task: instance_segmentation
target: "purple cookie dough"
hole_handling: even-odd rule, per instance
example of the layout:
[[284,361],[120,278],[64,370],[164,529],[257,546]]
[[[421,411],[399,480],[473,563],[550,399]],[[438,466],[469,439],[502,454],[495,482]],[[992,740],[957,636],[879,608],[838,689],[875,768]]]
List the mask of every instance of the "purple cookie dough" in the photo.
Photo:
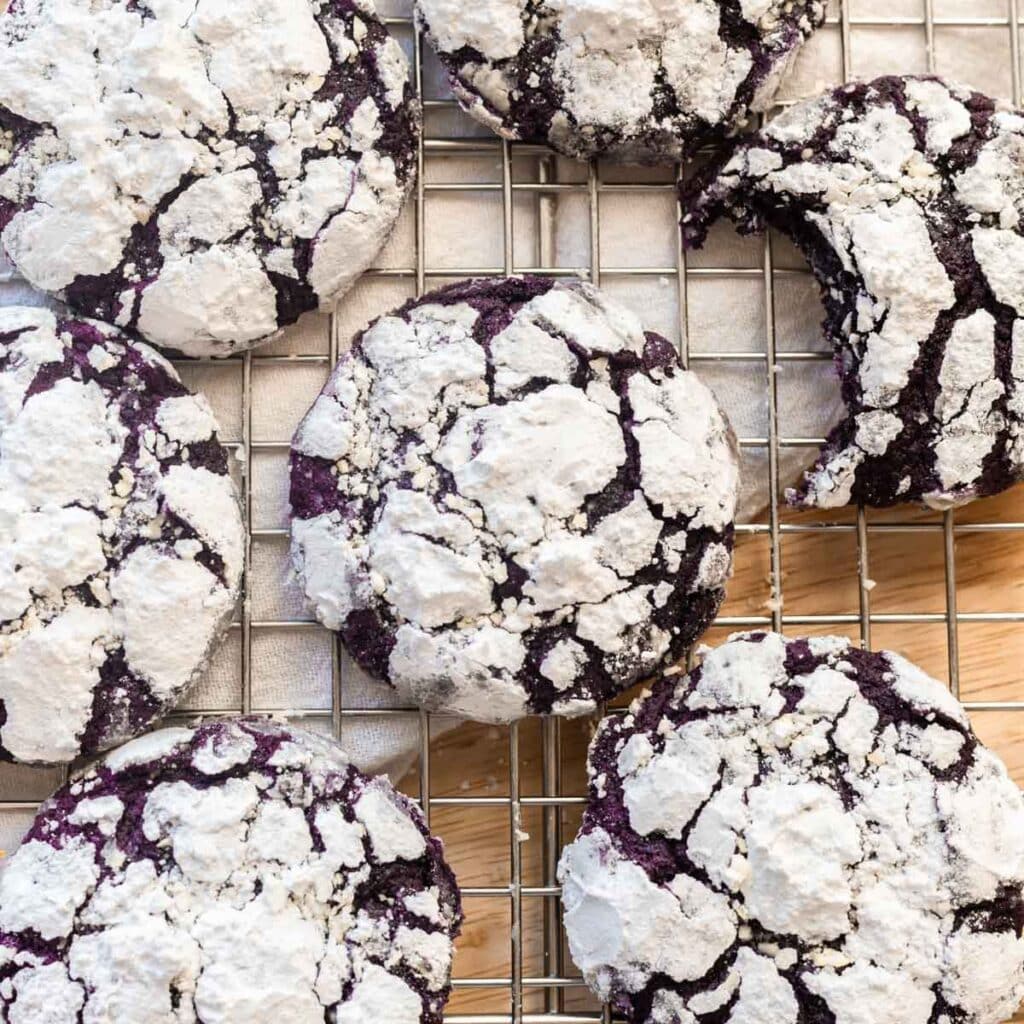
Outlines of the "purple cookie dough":
[[456,881],[416,807],[382,778],[370,779],[356,770],[333,740],[265,720],[235,719],[155,732],[124,746],[58,791],[41,809],[29,833],[0,876],[0,1017],[10,1024],[163,1024],[170,1021],[193,1024],[440,1024],[448,995],[453,940],[462,922]]
[[865,652],[840,637],[789,640],[776,634],[755,633],[731,638],[686,677],[665,677],[624,715],[605,719],[592,742],[589,757],[590,798],[580,833],[565,851],[559,868],[571,954],[593,990],[634,1024],[996,1024],[1012,1016],[1024,994],[1024,801],[1001,761],[977,741],[964,710],[945,687],[896,654]]
[[534,713],[582,714],[683,653],[710,623],[720,603],[731,563],[738,471],[735,439],[711,392],[682,366],[670,342],[644,330],[636,317],[581,281],[511,278],[459,283],[410,303],[360,333],[295,434],[291,459],[292,557],[307,597],[321,622],[338,631],[360,665],[425,707],[498,723]]
[[831,433],[816,465],[788,498],[795,505],[834,508],[853,502],[882,507],[913,500],[941,510],[1003,491],[1024,477],[1024,231],[1024,117],[983,95],[927,77],[889,78],[847,86],[791,108],[702,176],[682,187],[684,240],[689,247],[702,245],[711,224],[724,213],[748,233],[770,225],[790,237],[807,257],[823,291],[826,310],[825,330],[834,347],[848,415]]
[[245,535],[238,498],[208,403],[188,392],[169,363],[145,344],[130,342],[115,328],[97,322],[63,319],[46,309],[0,307],[0,758],[54,764],[101,751],[142,731],[181,699],[227,625],[239,596]]
[[567,155],[582,159],[598,156],[657,162],[691,157],[702,143],[725,137],[741,127],[751,111],[765,110],[798,47],[824,21],[826,4],[817,0],[607,0],[416,0],[418,17],[448,73],[454,94],[472,116],[509,140],[549,144]]
[[376,15],[372,0],[12,0],[0,14],[0,244],[33,286],[63,299],[80,313],[136,331],[154,344],[192,356],[221,356],[260,343],[307,311],[332,303],[371,264],[395,224],[414,177],[419,116],[403,52]]

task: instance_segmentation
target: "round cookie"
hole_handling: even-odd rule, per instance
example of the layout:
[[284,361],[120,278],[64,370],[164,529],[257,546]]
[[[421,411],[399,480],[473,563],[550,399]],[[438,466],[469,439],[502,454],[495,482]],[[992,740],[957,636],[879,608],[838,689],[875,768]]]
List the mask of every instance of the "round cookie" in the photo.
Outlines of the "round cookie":
[[440,1024],[448,993],[453,940],[461,920],[456,881],[413,803],[396,793],[383,777],[371,779],[358,772],[333,740],[267,721],[241,718],[159,731],[134,741],[64,787],[42,807],[29,833],[0,876],[0,1015],[11,1024],[76,1024],[81,1021],[187,1021],[196,1024],[324,1024]]
[[44,308],[0,307],[0,758],[55,764],[100,751],[139,733],[181,699],[230,620],[240,589],[245,537],[239,503],[208,402],[189,393],[169,363],[147,345],[130,342],[114,328],[92,321],[60,319]]
[[1019,268],[1024,258],[1024,117],[982,95],[929,77],[907,77],[849,85],[787,110],[705,175],[682,187],[684,240],[691,247],[702,243],[713,220],[725,213],[749,233],[770,224],[791,238],[807,257],[823,291],[827,315],[824,328],[835,349],[847,414],[829,436],[816,464],[788,497],[794,505],[834,508],[855,502],[878,507],[914,500],[942,510],[1002,491],[1024,477],[1024,296]]
[[404,56],[367,0],[13,0],[0,16],[0,242],[31,285],[62,298],[80,313],[133,330],[157,345],[192,356],[223,356],[253,346],[310,310],[338,298],[373,261],[396,221],[415,174],[418,117]]
[[866,652],[840,637],[789,640],[776,634],[755,633],[731,638],[685,678],[664,678],[624,715],[605,720],[589,752],[590,799],[579,836],[563,853],[560,872],[570,950],[590,986],[634,1024],[876,1024],[999,1024],[1013,1014],[1024,993],[1024,799],[1000,760],[977,741],[964,710],[945,687],[896,654]]
[[735,439],[711,392],[682,366],[669,341],[643,330],[637,318],[582,282],[511,278],[459,283],[407,304],[359,334],[294,436],[291,461],[292,559],[319,621],[338,632],[361,666],[427,708],[500,723],[533,713],[582,714],[683,653],[710,623],[723,597],[731,563],[738,471]]
[[476,119],[509,140],[548,144],[566,155],[582,159],[601,156],[649,162],[690,158],[701,144],[724,137],[742,126],[751,111],[766,110],[797,48],[826,18],[823,0],[761,0],[737,3],[732,0],[679,0],[668,4],[653,0],[493,0],[485,5],[472,0],[416,0],[418,19],[438,53],[459,103]]

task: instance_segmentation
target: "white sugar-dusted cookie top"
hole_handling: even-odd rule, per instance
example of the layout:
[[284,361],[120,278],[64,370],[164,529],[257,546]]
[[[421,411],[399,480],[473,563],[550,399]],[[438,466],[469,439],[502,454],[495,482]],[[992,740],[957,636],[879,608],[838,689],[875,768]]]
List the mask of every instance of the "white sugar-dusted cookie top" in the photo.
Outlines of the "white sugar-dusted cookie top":
[[304,312],[339,296],[373,260],[397,219],[414,171],[417,122],[404,55],[366,0],[152,0],[144,5],[125,0],[19,0],[0,15],[0,242],[26,278],[41,290],[63,296],[79,312],[138,331],[155,344],[192,355],[225,355],[263,340]]
[[631,159],[662,160],[692,155],[701,143],[725,135],[741,125],[752,110],[765,109],[796,50],[825,19],[825,4],[817,0],[757,0],[740,4],[716,0],[635,0],[625,3],[608,0],[504,0],[483,4],[468,0],[417,0],[418,16],[448,73],[455,95],[471,115],[509,139],[546,143],[579,159],[603,154]]
[[590,800],[580,834],[563,855],[560,870],[570,949],[591,987],[637,1024],[694,1023],[715,1012],[724,1021],[875,1023],[898,1011],[905,1024],[961,1021],[967,1024],[999,1024],[1013,1014],[1024,993],[1024,799],[1000,760],[978,742],[960,705],[943,686],[897,655],[865,652],[839,637],[796,639],[757,633],[733,637],[684,679],[664,679],[624,715],[606,719],[589,753]]
[[14,1024],[72,1024],[80,1020],[227,1024],[232,1021],[361,1024],[373,1019],[392,1024],[439,1024],[448,993],[453,941],[461,919],[456,882],[417,810],[385,781],[360,775],[332,740],[261,720],[238,719],[158,732],[133,741],[64,788],[41,809],[25,841],[0,876],[0,1015]]
[[237,496],[208,402],[188,392],[169,363],[153,350],[98,322],[60,319],[44,308],[0,308],[0,709],[0,748],[5,756],[28,762],[67,762],[84,753],[94,753],[136,734],[180,699],[201,668],[235,608],[242,573],[244,534]]
[[506,721],[530,713],[580,714],[679,655],[713,618],[729,574],[738,472],[734,437],[711,392],[681,365],[672,346],[586,284],[526,278],[462,283],[427,296],[379,320],[360,335],[301,424],[293,442],[291,487],[293,558],[307,596],[324,625],[339,631],[359,663],[427,706],[486,720]]
[[984,95],[929,77],[889,77],[845,86],[787,109],[710,171],[683,187],[684,235],[689,245],[701,244],[713,219],[725,213],[749,231],[768,223],[789,235],[806,254],[826,296],[826,331],[838,355],[848,410],[790,500],[797,505],[836,507],[858,502],[882,507],[913,500],[941,510],[1005,490],[1024,477],[1024,295],[1019,270],[1024,253],[1024,117]]

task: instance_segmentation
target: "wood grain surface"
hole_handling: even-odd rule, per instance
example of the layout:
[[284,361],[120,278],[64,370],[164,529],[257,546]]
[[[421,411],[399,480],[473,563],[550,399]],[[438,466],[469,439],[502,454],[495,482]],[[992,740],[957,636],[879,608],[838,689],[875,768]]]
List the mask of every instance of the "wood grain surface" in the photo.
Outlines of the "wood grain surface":
[[[904,508],[868,514],[871,613],[945,613],[946,589],[944,542],[941,515]],[[783,511],[783,524],[841,523],[847,530],[783,534],[781,557],[783,615],[858,615],[860,597],[855,512],[821,515]],[[496,985],[456,988],[449,1010],[454,1013],[509,1013],[511,899],[501,896],[466,899],[466,925],[458,949],[454,974],[459,981],[499,979]],[[961,614],[1024,613],[1024,531],[956,533],[955,562],[958,606]],[[431,764],[432,798],[509,796],[509,729],[467,724],[433,742]],[[508,887],[510,880],[510,818],[508,804],[476,807],[433,807],[431,826],[443,839],[462,886]],[[966,701],[1024,701],[1024,622],[961,623],[958,630],[961,697]],[[764,616],[770,611],[770,545],[767,535],[746,535],[737,543],[736,570],[722,616]],[[946,623],[872,624],[872,648],[894,648],[948,684],[949,660]],[[520,845],[524,885],[543,885],[553,853],[545,848],[545,813],[550,831],[557,817],[563,841],[572,839],[580,810],[569,806],[558,810],[526,809]],[[1019,711],[975,710],[971,715],[979,736],[1005,760],[1016,781],[1024,786],[1024,718]],[[558,914],[554,899],[536,897],[523,899],[524,978],[577,974],[566,955],[562,963],[543,963],[545,913]],[[561,722],[560,794],[585,794],[584,752],[594,724],[591,720]],[[544,766],[541,722],[532,719],[519,726],[521,795],[542,795]],[[1007,523],[1024,519],[1024,486],[997,498],[979,502],[956,514],[955,524]],[[556,992],[527,985],[527,1013],[556,1008]],[[839,633],[861,639],[858,625],[785,627],[787,633]],[[562,989],[563,1009],[597,1008],[581,986]],[[710,645],[722,641],[733,629],[714,627],[705,638]],[[403,789],[418,796],[418,776],[414,770],[403,782]],[[915,532],[874,530],[899,524],[929,527]]]

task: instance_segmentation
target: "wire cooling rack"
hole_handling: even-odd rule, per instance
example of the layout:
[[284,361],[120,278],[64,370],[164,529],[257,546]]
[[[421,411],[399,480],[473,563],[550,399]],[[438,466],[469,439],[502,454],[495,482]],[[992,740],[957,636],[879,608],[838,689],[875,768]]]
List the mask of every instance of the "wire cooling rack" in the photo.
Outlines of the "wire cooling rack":
[[[588,165],[559,179],[563,163],[542,147],[509,144],[489,136],[454,137],[455,106],[448,95],[431,95],[428,52],[399,0],[401,15],[386,19],[413,59],[416,86],[424,100],[426,129],[418,151],[419,173],[408,229],[415,260],[371,270],[365,280],[399,282],[415,295],[452,278],[523,273],[565,276],[581,274],[602,285],[656,280],[674,289],[677,335],[684,360],[699,372],[726,365],[754,368],[767,392],[767,431],[740,438],[745,453],[766,453],[768,502],[762,516],[738,526],[738,578],[762,584],[767,598],[760,604],[729,601],[709,636],[747,628],[850,634],[866,645],[909,646],[889,637],[899,628],[910,641],[929,631],[943,634],[944,664],[927,665],[962,696],[961,630],[980,626],[997,629],[993,662],[1008,684],[964,701],[976,719],[991,714],[1004,756],[1015,748],[1024,701],[1015,699],[1013,682],[1022,676],[1014,649],[1024,656],[1024,594],[993,587],[994,608],[960,609],[957,546],[980,536],[1024,541],[1024,496],[1019,491],[985,510],[931,516],[907,509],[881,515],[858,510],[828,519],[791,513],[780,502],[782,452],[805,448],[808,461],[823,438],[793,436],[780,420],[780,379],[791,365],[829,360],[828,352],[790,344],[778,314],[777,287],[789,276],[807,273],[781,257],[778,239],[765,238],[751,266],[678,257],[666,265],[614,265],[602,259],[602,204],[611,196],[635,198],[639,217],[645,198],[673,195],[680,168],[663,175]],[[351,666],[333,639],[300,612],[263,614],[289,603],[261,598],[257,571],[271,550],[283,554],[287,530],[259,509],[260,474],[282,475],[291,429],[269,436],[261,414],[268,379],[302,381],[311,399],[336,360],[349,328],[343,305],[317,326],[323,345],[275,345],[219,364],[197,361],[178,364],[186,379],[203,390],[229,377],[232,410],[217,409],[237,458],[248,529],[245,599],[214,671],[219,681],[204,683],[184,714],[287,713],[342,737],[352,723],[401,718],[419,722],[418,765],[403,782],[442,836],[463,884],[468,925],[456,959],[448,1024],[582,1024],[613,1019],[588,996],[566,953],[555,873],[563,838],[570,838],[584,800],[583,731],[554,719],[474,732],[459,744],[432,735],[430,716],[413,708],[364,707],[348,698]],[[967,79],[957,65],[961,32],[977,36],[1000,80],[974,84],[1021,102],[1020,0],[851,0],[835,4],[815,42],[827,70],[816,87],[883,71],[935,71]],[[763,346],[708,352],[691,320],[690,290],[709,280],[761,288]],[[429,204],[451,195],[466,198],[466,219],[487,219],[500,206],[492,265],[464,266],[429,258]],[[4,766],[0,771],[0,838],[10,849],[42,798],[60,781],[59,773]],[[821,611],[816,591],[805,601],[790,600],[794,553],[823,561],[822,579],[850,570],[846,596],[853,607]],[[559,266],[554,242],[560,201],[571,197],[586,204],[589,224],[588,264],[584,268]],[[269,659],[289,656],[323,679],[322,689],[283,705],[263,685]],[[939,553],[914,570],[930,595],[923,605],[894,587],[895,599],[873,607],[874,575],[898,580],[912,545],[932,541]],[[445,170],[455,158],[496,158],[495,180],[448,181]],[[516,217],[528,208],[535,227],[528,259],[516,249]],[[458,781],[458,758],[469,759],[480,778]],[[990,591],[972,563],[972,594]],[[487,821],[476,830],[462,826],[481,812]],[[988,565],[994,581],[1002,566]]]

